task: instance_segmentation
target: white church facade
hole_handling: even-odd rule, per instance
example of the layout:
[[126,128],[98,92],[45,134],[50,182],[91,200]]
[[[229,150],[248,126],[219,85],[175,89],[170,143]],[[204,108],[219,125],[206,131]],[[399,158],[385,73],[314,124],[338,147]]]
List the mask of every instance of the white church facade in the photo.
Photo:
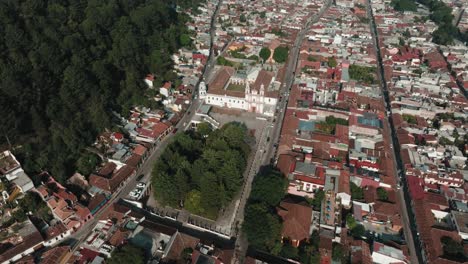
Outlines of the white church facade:
[[279,96],[279,89],[280,83],[275,80],[274,73],[261,69],[255,69],[244,76],[236,75],[234,69],[230,67],[222,67],[216,74],[212,81],[207,86],[203,81],[200,85],[199,90],[199,96],[206,104],[224,108],[228,108],[239,109],[267,116],[274,116]]

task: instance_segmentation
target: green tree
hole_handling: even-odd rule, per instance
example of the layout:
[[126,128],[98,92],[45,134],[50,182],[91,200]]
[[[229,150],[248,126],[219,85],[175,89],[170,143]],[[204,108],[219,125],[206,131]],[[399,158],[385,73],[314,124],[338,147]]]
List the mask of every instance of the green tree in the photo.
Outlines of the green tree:
[[[84,159],[77,162],[85,148],[94,142],[98,134],[111,125],[112,111],[116,111],[126,116],[133,105],[152,106],[151,101],[145,98],[143,76],[150,72],[158,76],[175,78],[170,55],[177,51],[190,33],[186,26],[189,16],[184,12],[177,13],[171,1],[156,0],[148,1],[134,1],[130,4],[116,1],[45,1],[27,0],[14,2],[4,5],[0,21],[4,25],[0,30],[3,36],[0,65],[2,69],[0,83],[0,111],[3,117],[0,126],[0,144],[22,145],[28,148],[16,148],[15,153],[29,174],[33,175],[43,170],[50,171],[58,180],[63,182],[76,171],[78,164],[85,165]],[[189,3],[190,9],[200,4],[200,0]],[[86,171],[85,166],[78,169]],[[176,2],[189,2],[180,0]]]
[[335,261],[342,261],[344,258],[345,260],[345,253],[344,248],[341,244],[334,242],[332,246],[332,259]]
[[264,171],[260,173],[255,177],[251,193],[249,198],[253,201],[257,201],[262,202],[269,206],[276,206],[281,200],[284,196],[288,183],[287,179],[278,171],[270,167]]
[[224,57],[223,56],[219,56],[217,59],[217,64],[219,65],[228,66],[232,66],[230,67],[234,66],[234,63],[233,62],[228,60]]
[[358,224],[353,228],[351,230],[351,235],[355,238],[359,238],[363,237],[365,233],[365,229],[363,225],[359,224]]
[[86,176],[91,174],[96,168],[99,163],[101,162],[100,157],[93,153],[86,152],[81,155],[81,156],[77,161],[76,167],[77,167],[78,172]]
[[106,260],[106,263],[113,264],[127,264],[125,263],[141,264],[145,263],[145,255],[143,250],[130,244],[128,244],[114,251],[109,259]]
[[442,136],[442,137],[439,138],[439,144],[444,146],[451,145],[454,143],[447,138]]
[[328,60],[328,66],[332,68],[335,68],[337,66],[337,62],[335,58],[336,57],[329,57]]
[[271,167],[267,167],[262,169],[256,176],[252,185],[252,190],[246,206],[244,222],[242,226],[243,231],[248,236],[249,244],[257,248],[280,254],[281,247],[279,247],[280,241],[281,223],[275,209],[283,197],[288,183],[284,176],[278,171]]
[[352,229],[356,227],[357,223],[356,221],[352,215],[353,214],[348,214],[346,218],[347,227],[350,229]]
[[244,22],[243,23],[247,21],[245,14],[241,14],[240,17],[240,22]]
[[186,261],[191,260],[191,256],[193,252],[193,249],[189,247],[188,248],[184,248],[184,249],[181,254],[181,259],[185,260]]
[[417,6],[414,0],[392,0],[391,3],[391,5],[395,10],[400,11],[415,11],[417,10]]
[[221,129],[211,130],[210,126],[205,127],[206,123],[200,123],[197,132],[180,133],[176,135],[173,142],[167,146],[161,158],[156,162],[153,172],[152,182],[156,199],[162,204],[177,207],[183,207],[189,211],[212,219],[216,218],[220,209],[227,205],[235,196],[243,182],[243,173],[247,164],[246,158],[250,152],[250,148],[246,141],[248,137],[245,125],[236,122],[224,125]]
[[376,189],[377,193],[378,199],[382,201],[387,201],[388,199],[388,192],[383,188],[380,187]]
[[376,69],[375,67],[371,67],[355,65],[350,65],[349,70],[350,78],[359,81],[369,84],[373,84],[375,81],[374,74],[376,73]]
[[464,250],[462,245],[448,236],[442,236],[440,240],[443,246],[443,250],[445,255],[450,258],[462,262],[467,260],[467,258],[465,254],[464,255]]
[[283,246],[280,252],[280,256],[281,256],[288,259],[294,259],[298,258],[298,248],[297,248],[293,246],[287,241],[285,241],[284,243],[283,241]]
[[273,57],[273,59],[278,63],[284,63],[286,60],[288,56],[288,51],[290,50],[286,47],[280,46],[274,50]]
[[179,39],[181,46],[186,47],[190,46],[191,42],[192,42],[190,36],[187,34],[182,34],[181,36],[180,34],[180,39]]
[[399,46],[403,47],[404,45],[405,47],[405,40],[404,39],[400,37],[399,40]]
[[325,197],[325,192],[323,190],[319,189],[315,191],[314,197],[311,203],[312,207],[313,205],[314,210],[319,211],[321,210],[321,206],[322,202]]
[[249,244],[257,248],[267,250],[271,250],[280,239],[281,225],[280,221],[276,215],[271,213],[266,205],[259,203],[250,203],[246,206],[245,213],[245,217],[244,222],[242,226],[244,232],[246,233]]
[[263,62],[267,61],[270,57],[271,56],[271,52],[269,48],[265,47],[262,47],[262,48],[259,53],[260,58],[264,59],[263,60]]
[[213,131],[211,126],[210,124],[206,122],[202,122],[197,125],[197,132],[203,137],[208,137],[211,133]]
[[358,186],[353,182],[350,182],[351,196],[353,200],[362,200],[364,197],[364,193],[362,188]]

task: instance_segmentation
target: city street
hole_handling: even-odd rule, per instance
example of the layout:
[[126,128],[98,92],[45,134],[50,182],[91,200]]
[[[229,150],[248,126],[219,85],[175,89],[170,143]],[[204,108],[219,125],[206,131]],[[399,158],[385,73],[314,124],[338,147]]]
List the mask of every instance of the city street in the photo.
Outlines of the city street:
[[[241,229],[241,225],[244,217],[244,211],[247,200],[249,196],[253,179],[262,166],[270,164],[271,159],[276,155],[274,144],[278,143],[285,112],[287,107],[289,92],[293,84],[295,76],[295,71],[297,67],[301,43],[304,39],[306,34],[312,23],[318,21],[331,4],[331,0],[327,0],[318,13],[310,16],[305,26],[299,33],[290,52],[283,84],[280,89],[280,93],[284,98],[279,102],[278,107],[280,113],[275,122],[269,121],[258,144],[257,151],[252,162],[242,193],[235,219],[237,230],[237,238],[235,246],[235,254],[231,263],[243,263],[248,247],[248,241]],[[267,141],[267,136],[271,139]]]
[[411,263],[424,263],[424,254],[419,239],[410,197],[408,188],[400,155],[400,148],[395,128],[393,125],[391,105],[389,95],[389,93],[385,79],[383,69],[382,58],[380,52],[377,29],[375,23],[372,11],[371,1],[368,0],[367,5],[367,11],[370,18],[370,23],[372,36],[375,42],[376,51],[378,60],[378,72],[384,97],[384,103],[387,111],[386,120],[391,130],[391,143],[393,147],[394,153],[392,153],[394,156],[393,162],[395,174],[396,182],[399,182],[401,186],[396,192],[398,201],[401,206],[402,219],[404,227],[403,228],[405,238],[410,254]]
[[280,93],[283,98],[279,103],[277,107],[279,110],[279,116],[276,117],[276,123],[273,128],[271,136],[270,135],[271,141],[266,150],[266,155],[264,155],[264,165],[270,163],[270,160],[276,158],[276,149],[273,143],[279,144],[281,130],[284,117],[287,107],[289,95],[289,91],[290,91],[294,82],[295,75],[295,71],[297,67],[299,56],[300,48],[303,40],[305,36],[311,25],[319,20],[322,15],[326,12],[330,6],[332,2],[331,0],[326,0],[324,4],[321,8],[318,13],[311,16],[308,20],[305,26],[299,33],[290,52],[290,57],[289,57],[285,75],[283,84],[281,87]]

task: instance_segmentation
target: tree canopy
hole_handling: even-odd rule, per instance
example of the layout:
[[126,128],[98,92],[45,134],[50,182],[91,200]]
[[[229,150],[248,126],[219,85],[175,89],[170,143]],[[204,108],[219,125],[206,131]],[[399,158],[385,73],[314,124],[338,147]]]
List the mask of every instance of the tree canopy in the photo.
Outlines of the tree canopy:
[[467,260],[468,258],[464,253],[463,245],[460,243],[452,239],[451,237],[447,236],[443,236],[440,240],[443,246],[444,255],[448,258],[456,261],[463,262]]
[[225,125],[220,129],[209,132],[209,134],[196,132],[178,134],[173,142],[166,148],[161,157],[156,163],[153,172],[152,182],[155,196],[159,202],[175,207],[183,207],[193,213],[215,219],[219,210],[230,202],[239,189],[243,182],[243,175],[247,162],[247,158],[250,152],[250,146],[246,143],[247,137],[247,129],[244,124],[233,122]]
[[260,58],[262,58],[264,62],[266,61],[270,58],[271,54],[271,52],[269,48],[265,47],[264,47],[260,50],[259,54]]
[[415,2],[412,0],[392,0],[391,3],[392,6],[395,10],[400,11],[415,11],[417,10],[417,6]]
[[112,253],[111,258],[110,258],[106,260],[106,263],[113,264],[127,264],[125,263],[141,264],[145,263],[145,255],[143,250],[130,244],[128,244],[116,250]]
[[376,189],[378,198],[380,199],[378,200],[387,201],[388,199],[388,193],[384,188],[380,187]]
[[337,66],[337,62],[335,58],[336,57],[329,57],[328,60],[328,66],[333,68]]
[[464,32],[463,34],[457,27],[455,27],[452,22],[454,18],[452,12],[452,8],[443,2],[439,0],[416,0],[420,3],[427,6],[431,13],[429,17],[432,20],[439,26],[432,34],[433,38],[432,41],[437,44],[446,45],[453,44],[453,40],[456,38],[463,42],[468,42],[468,33]]
[[288,48],[283,46],[278,46],[274,51],[273,55],[273,59],[278,63],[283,63],[287,60],[288,54],[289,49]]
[[276,212],[276,207],[284,196],[288,183],[287,179],[278,171],[268,166],[259,172],[254,180],[251,193],[245,209],[245,215],[244,222],[242,226],[243,230],[247,236],[250,245],[276,254],[280,253],[281,247],[280,237],[281,229],[281,222]]
[[350,65],[349,70],[349,72],[350,78],[359,81],[363,82],[367,84],[373,84],[375,81],[374,74],[376,73],[376,69],[375,67],[371,67],[355,65]]
[[362,200],[364,197],[364,192],[362,188],[358,186],[353,182],[350,182],[350,184],[351,196],[353,200]]
[[[49,170],[58,180],[63,181],[76,170],[76,161],[80,156],[83,148],[93,142],[97,134],[111,124],[111,109],[126,115],[131,106],[138,104],[151,106],[150,100],[143,95],[146,89],[143,79],[147,73],[153,73],[158,81],[175,77],[170,56],[183,44],[187,44],[185,35],[190,33],[185,25],[189,18],[185,13],[176,13],[175,1],[153,0],[87,0],[51,1],[24,0],[20,1],[2,1],[0,9],[1,35],[0,47],[2,51],[0,55],[0,110],[2,117],[0,124],[0,144],[5,144],[8,138],[13,144],[23,145],[16,153],[29,173],[33,174],[42,170]],[[177,4],[193,7],[198,1],[178,0]]]

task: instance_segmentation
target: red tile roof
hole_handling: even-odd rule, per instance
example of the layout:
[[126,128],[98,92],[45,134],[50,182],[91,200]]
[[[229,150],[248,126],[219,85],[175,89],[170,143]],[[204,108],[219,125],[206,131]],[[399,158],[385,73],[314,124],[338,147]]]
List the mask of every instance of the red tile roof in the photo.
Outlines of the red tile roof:
[[423,184],[423,180],[414,176],[411,176],[407,175],[406,178],[409,188],[410,193],[413,199],[416,200],[424,199],[424,193]]
[[294,155],[290,154],[281,154],[278,159],[277,166],[278,169],[287,177],[288,174],[294,171],[294,166],[296,159],[296,158]]
[[87,221],[91,216],[92,218],[91,213],[89,209],[80,204],[76,204],[74,208],[75,210],[75,214],[83,221]]
[[140,155],[134,154],[129,158],[127,159],[125,163],[129,166],[136,168],[139,164],[141,160],[142,157]]
[[145,156],[144,155],[146,152],[147,151],[146,147],[145,147],[142,145],[138,144],[133,150],[133,153],[141,156]]
[[67,228],[62,222],[58,221],[58,223],[53,226],[50,226],[45,232],[45,236],[46,240],[49,240],[54,238],[64,233],[68,230]]
[[294,240],[301,241],[309,237],[309,233],[311,222],[312,213],[312,209],[309,205],[305,204],[298,204],[291,201],[282,201],[278,209],[278,214],[282,217],[283,221],[283,225],[282,236]]
[[42,254],[41,257],[40,263],[43,264],[51,264],[62,263],[62,262],[66,256],[70,251],[70,247],[68,246],[59,246],[50,249]]

